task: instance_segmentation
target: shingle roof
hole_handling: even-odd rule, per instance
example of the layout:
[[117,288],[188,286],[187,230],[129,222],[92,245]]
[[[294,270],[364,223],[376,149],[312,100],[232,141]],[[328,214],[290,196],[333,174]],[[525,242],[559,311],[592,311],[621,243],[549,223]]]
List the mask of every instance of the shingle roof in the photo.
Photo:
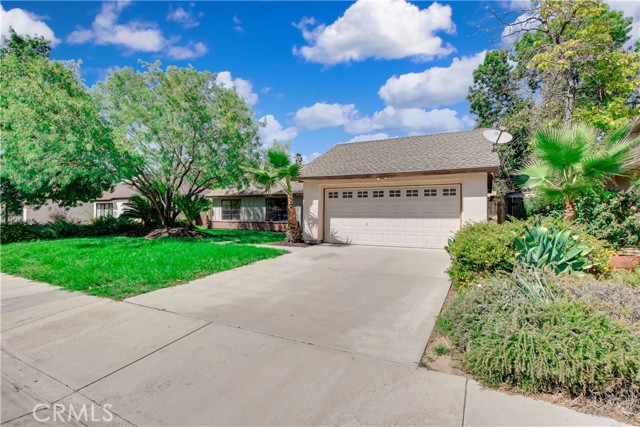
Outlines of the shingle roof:
[[[264,189],[258,187],[253,184],[249,186],[241,189],[215,189],[205,195],[208,197],[217,197],[240,196],[249,196],[272,195],[284,195],[284,192],[279,187],[275,188],[269,193],[265,192]],[[302,194],[303,190],[303,184],[300,182],[292,182],[292,188],[295,194]]]
[[124,183],[120,183],[114,186],[113,191],[109,192],[103,192],[102,196],[98,200],[106,200],[123,199],[127,199],[135,195],[139,195],[139,192],[135,188]]
[[499,167],[499,159],[497,153],[492,151],[492,143],[485,139],[482,133],[484,128],[468,131],[407,137],[365,142],[338,144],[306,166],[301,178],[386,174],[420,172],[430,172],[475,169],[495,170]]

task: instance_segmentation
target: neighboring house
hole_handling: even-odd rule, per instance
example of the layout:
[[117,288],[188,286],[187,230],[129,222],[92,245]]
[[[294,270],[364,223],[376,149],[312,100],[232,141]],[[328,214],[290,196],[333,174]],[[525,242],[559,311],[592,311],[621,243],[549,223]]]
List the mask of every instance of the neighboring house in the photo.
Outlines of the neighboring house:
[[33,221],[40,223],[50,222],[56,216],[65,216],[68,220],[81,222],[85,223],[90,222],[92,218],[104,216],[111,216],[118,217],[123,213],[125,204],[131,196],[138,194],[137,190],[125,184],[117,184],[111,192],[104,192],[100,198],[92,202],[80,203],[78,206],[69,208],[61,208],[58,204],[49,202],[37,209],[28,206],[23,209],[23,215],[22,219],[24,222]]
[[[271,193],[267,193],[262,189],[252,186],[242,189],[224,189],[214,190],[205,195],[212,199],[212,207],[209,218],[209,228],[234,229],[250,229],[280,231],[286,231],[287,225],[287,198],[283,191],[275,187]],[[293,182],[292,187],[295,193],[294,200],[298,221],[302,223],[302,200],[303,188],[302,183]]]
[[451,236],[464,224],[488,219],[487,197],[491,184],[491,173],[498,171],[499,159],[490,142],[483,137],[482,129],[434,135],[408,137],[366,142],[339,144],[306,166],[301,178],[304,183],[303,231],[305,240],[311,242],[346,243],[387,246],[443,248]]

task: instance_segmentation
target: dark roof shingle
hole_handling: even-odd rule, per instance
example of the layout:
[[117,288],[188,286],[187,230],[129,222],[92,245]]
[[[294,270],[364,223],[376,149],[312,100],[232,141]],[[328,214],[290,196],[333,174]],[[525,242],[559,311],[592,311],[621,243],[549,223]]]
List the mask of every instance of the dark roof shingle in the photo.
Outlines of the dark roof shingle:
[[338,144],[306,166],[301,178],[404,173],[476,169],[497,170],[499,163],[498,154],[492,150],[492,144],[482,135],[483,129],[477,129],[468,131],[406,137],[364,142]]

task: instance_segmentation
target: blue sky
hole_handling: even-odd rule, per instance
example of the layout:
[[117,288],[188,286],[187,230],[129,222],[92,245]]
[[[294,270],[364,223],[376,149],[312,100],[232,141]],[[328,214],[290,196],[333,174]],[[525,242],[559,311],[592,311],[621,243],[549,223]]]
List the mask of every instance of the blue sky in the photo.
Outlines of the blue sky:
[[[340,142],[463,130],[475,126],[465,98],[473,69],[481,62],[486,51],[500,47],[494,40],[500,33],[485,30],[498,24],[490,19],[488,9],[511,10],[515,21],[523,4],[511,1],[408,2],[404,0],[360,0],[356,2],[323,1],[319,2],[156,2],[152,1],[80,2],[35,2],[3,1],[0,24],[3,36],[11,25],[21,34],[40,34],[54,42],[53,58],[82,60],[81,73],[88,86],[102,79],[115,67],[138,66],[138,60],[152,61],[158,58],[165,65],[192,65],[198,69],[219,73],[219,84],[234,87],[253,106],[256,118],[268,124],[260,132],[265,145],[274,140],[293,140],[292,151],[301,153],[309,160]],[[640,17],[640,2],[614,1],[612,6],[635,18],[636,33]]]

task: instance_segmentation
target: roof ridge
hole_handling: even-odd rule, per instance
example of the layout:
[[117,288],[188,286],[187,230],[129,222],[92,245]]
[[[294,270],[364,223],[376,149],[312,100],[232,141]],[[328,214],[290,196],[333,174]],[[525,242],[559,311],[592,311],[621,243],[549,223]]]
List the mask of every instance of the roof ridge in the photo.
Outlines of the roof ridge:
[[443,132],[431,134],[427,134],[408,136],[400,136],[391,138],[371,140],[364,141],[350,142],[343,142],[335,144],[334,147],[341,145],[354,145],[385,141],[389,141],[401,139],[405,139],[422,137],[441,136],[439,135],[456,134],[466,133],[483,130],[487,128],[476,128],[468,130],[458,131]]

